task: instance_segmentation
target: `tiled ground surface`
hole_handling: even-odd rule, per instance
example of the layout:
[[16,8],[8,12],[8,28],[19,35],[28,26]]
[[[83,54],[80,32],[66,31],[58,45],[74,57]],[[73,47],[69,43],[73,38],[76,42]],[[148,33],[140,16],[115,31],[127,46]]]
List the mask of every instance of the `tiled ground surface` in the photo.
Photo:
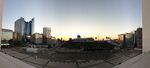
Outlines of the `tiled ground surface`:
[[120,64],[125,61],[142,53],[140,52],[142,51],[138,50],[128,49],[128,50],[126,49],[117,51],[112,53],[113,52],[105,51],[93,51],[85,52],[69,53],[64,53],[56,52],[56,50],[54,49],[41,48],[38,52],[39,53],[29,53],[25,51],[25,48],[20,47],[16,47],[14,48],[6,48],[1,50],[2,52],[7,54],[11,56],[21,60],[25,62],[38,68],[100,68],[98,67],[103,68],[111,68],[119,64]]

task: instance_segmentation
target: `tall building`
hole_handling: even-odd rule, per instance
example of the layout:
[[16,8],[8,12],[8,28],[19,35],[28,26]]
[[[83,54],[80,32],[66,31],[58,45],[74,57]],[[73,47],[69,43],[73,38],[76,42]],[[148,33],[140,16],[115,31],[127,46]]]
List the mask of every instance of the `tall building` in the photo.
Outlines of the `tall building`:
[[49,27],[44,27],[43,30],[43,36],[46,38],[51,38],[51,28]]
[[26,21],[25,21],[23,17],[19,17],[21,18],[15,21],[15,32],[19,33],[18,34],[19,41],[20,40],[27,40],[28,38],[29,37],[33,34],[34,30],[34,18],[30,19],[32,20],[28,22]]
[[48,39],[51,39],[51,28],[49,27],[44,27],[43,30],[43,43],[46,44],[48,43]]
[[134,41],[135,47],[140,48],[142,48],[142,28],[137,28],[137,30],[135,32],[135,37],[134,35],[135,39],[135,43]]
[[16,20],[15,23],[15,32],[19,33],[18,34],[19,41],[20,39],[21,41],[23,34],[24,36],[25,31],[24,33],[25,23],[25,22],[24,18],[20,17],[20,19]]
[[34,18],[32,18],[31,21],[27,22],[25,20],[25,35],[33,35],[34,29]]

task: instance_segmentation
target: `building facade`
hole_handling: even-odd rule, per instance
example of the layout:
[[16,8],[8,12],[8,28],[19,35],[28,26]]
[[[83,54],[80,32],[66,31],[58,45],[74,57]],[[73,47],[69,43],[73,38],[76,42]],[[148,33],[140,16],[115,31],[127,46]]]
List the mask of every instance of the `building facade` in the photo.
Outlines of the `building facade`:
[[125,36],[125,43],[126,47],[132,48],[135,47],[134,44],[135,39],[134,38],[134,33],[130,32],[132,33],[126,33]]
[[134,41],[135,47],[140,48],[142,48],[142,28],[137,28],[137,30],[135,32],[135,43]]
[[134,41],[135,43],[135,37],[133,36],[135,36],[134,32],[130,32],[130,33],[119,34],[118,37],[118,43],[120,43],[120,47],[123,48],[134,48],[135,46]]
[[118,37],[118,42],[120,45],[120,47],[124,47],[125,45],[125,34],[119,34]]
[[43,44],[43,34],[38,33],[34,33],[31,38],[31,42],[34,44]]
[[49,27],[44,27],[43,30],[43,43],[46,44],[48,43],[48,39],[51,39],[51,28]]
[[73,41],[71,42],[94,42],[94,39],[92,38],[76,38],[71,40]]
[[19,40],[26,40],[24,41],[28,40],[29,36],[30,38],[31,36],[34,32],[34,18],[30,19],[32,20],[28,22],[26,21],[25,21],[23,17],[19,17],[21,18],[15,21],[15,31],[17,34]]
[[18,35],[20,33],[14,32],[13,33],[13,40],[19,40],[20,39]]
[[46,38],[51,38],[51,28],[49,27],[44,27],[43,30],[43,36]]
[[2,34],[1,38],[2,44],[4,43],[8,43],[9,40],[13,38],[13,31],[9,29],[2,29]]
[[32,18],[31,21],[27,22],[25,20],[25,29],[24,32],[25,30],[25,35],[32,35],[34,31],[34,18]]
[[24,18],[20,17],[20,19],[16,20],[15,23],[15,32],[18,33],[18,37],[19,39],[17,40],[21,40],[23,35],[24,35],[25,31],[24,33],[25,23],[25,22]]

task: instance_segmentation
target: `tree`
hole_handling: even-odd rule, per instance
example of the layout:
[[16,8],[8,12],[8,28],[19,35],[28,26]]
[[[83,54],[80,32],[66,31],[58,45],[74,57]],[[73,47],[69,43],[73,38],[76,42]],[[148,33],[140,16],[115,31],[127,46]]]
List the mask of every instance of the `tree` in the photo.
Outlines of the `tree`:
[[14,46],[14,41],[15,40],[11,39],[7,42],[11,45],[9,46]]

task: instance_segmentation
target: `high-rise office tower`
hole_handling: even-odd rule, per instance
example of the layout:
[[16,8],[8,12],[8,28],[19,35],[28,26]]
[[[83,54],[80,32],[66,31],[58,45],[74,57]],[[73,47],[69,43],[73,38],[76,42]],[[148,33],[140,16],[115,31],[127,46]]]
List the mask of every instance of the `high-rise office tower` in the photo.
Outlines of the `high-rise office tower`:
[[32,35],[34,31],[34,18],[32,18],[31,21],[27,22],[25,20],[25,29],[24,32],[25,30],[25,35]]
[[19,33],[18,34],[17,36],[19,41],[20,40],[21,40],[23,35],[24,35],[25,22],[24,18],[20,17],[20,19],[16,20],[15,23],[15,32]]
[[34,32],[34,18],[32,18],[30,22],[32,23],[31,26],[32,27],[31,29],[31,33],[33,36]]
[[27,22],[23,19],[25,18],[20,17],[20,19],[16,20],[15,23],[15,32],[19,33],[18,34],[18,38],[19,40],[24,39],[26,39],[26,37],[29,37],[33,34],[34,30],[34,18],[31,19],[31,21]]

